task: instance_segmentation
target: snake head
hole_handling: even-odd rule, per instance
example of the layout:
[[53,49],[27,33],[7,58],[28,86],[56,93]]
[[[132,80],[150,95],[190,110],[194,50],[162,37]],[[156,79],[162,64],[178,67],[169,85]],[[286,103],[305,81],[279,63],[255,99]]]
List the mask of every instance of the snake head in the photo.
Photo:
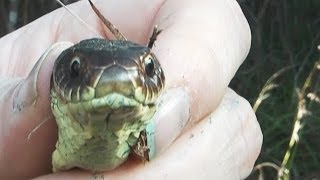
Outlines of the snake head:
[[165,79],[163,71],[155,55],[151,52],[150,48],[127,41],[120,40],[108,41],[104,39],[93,38],[93,39],[84,40],[62,52],[56,61],[54,66],[51,85],[51,87],[63,101],[75,103],[100,98],[115,93],[143,104],[154,104],[164,87],[164,83]]

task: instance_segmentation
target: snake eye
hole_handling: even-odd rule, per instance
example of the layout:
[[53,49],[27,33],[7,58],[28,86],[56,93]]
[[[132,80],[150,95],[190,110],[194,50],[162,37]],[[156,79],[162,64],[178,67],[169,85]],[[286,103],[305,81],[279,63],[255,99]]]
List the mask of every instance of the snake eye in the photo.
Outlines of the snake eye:
[[155,73],[155,66],[153,57],[150,55],[148,55],[145,60],[144,62],[145,70],[146,73],[148,75],[146,76],[153,77]]
[[80,59],[79,57],[74,57],[71,61],[70,68],[70,72],[72,77],[77,77],[79,75],[80,71],[81,64]]

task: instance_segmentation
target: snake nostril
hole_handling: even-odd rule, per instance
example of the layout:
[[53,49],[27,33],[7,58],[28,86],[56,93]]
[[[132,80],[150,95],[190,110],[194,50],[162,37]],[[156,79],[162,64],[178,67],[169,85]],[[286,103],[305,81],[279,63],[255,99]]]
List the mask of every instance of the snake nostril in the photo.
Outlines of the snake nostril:
[[71,61],[70,68],[70,72],[72,77],[77,77],[79,75],[80,71],[81,63],[80,58],[76,56],[77,57],[74,57]]

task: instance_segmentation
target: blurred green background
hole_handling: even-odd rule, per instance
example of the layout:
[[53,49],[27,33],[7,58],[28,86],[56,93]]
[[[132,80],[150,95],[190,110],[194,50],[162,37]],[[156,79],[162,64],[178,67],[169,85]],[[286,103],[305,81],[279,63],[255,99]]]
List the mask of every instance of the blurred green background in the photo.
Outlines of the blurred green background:
[[[319,72],[318,62],[320,58],[318,47],[320,43],[320,0],[238,0],[241,7],[250,25],[252,33],[252,46],[248,57],[235,76],[230,85],[233,89],[248,100],[256,109],[256,114],[264,135],[263,147],[255,168],[249,179],[320,179],[320,144],[319,91]],[[1,0],[0,5],[0,37],[61,6],[54,0]],[[62,0],[66,5],[78,0]],[[293,129],[295,124],[300,125],[296,132],[292,134]],[[289,140],[293,141],[293,146],[289,147]],[[288,172],[283,176],[277,176],[282,172]]]
[[[314,64],[318,62],[320,58],[318,49],[317,48],[320,43],[320,0],[239,0],[240,5],[250,25],[252,33],[252,46],[248,57],[237,73],[230,86],[247,99],[254,106],[262,90],[267,90],[266,94],[268,98],[263,100],[256,112],[257,117],[263,131],[264,139],[262,150],[259,158],[257,164],[269,162],[280,167],[283,162],[286,151],[290,152],[291,158],[286,166],[290,168],[290,179],[320,179],[320,111],[319,101],[312,100],[308,97],[314,94],[317,98],[319,94],[319,70],[314,68]],[[265,179],[276,179],[278,171],[269,165],[262,168]],[[295,137],[299,139],[298,144],[292,149],[288,149],[288,142]],[[300,131],[292,136],[293,125],[299,120],[301,127]],[[297,112],[301,113],[305,111],[306,113],[301,119],[297,118]],[[272,76],[276,76],[276,78],[270,82],[267,80]],[[306,81],[312,71],[313,74],[309,81]],[[304,94],[300,94],[304,86],[306,90]],[[253,179],[257,179],[258,171],[255,175]]]

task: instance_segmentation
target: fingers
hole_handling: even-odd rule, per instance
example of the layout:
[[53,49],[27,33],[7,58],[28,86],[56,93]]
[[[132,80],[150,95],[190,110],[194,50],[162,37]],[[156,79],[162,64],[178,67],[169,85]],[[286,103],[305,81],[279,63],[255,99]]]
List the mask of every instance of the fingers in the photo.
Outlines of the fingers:
[[[88,27],[84,25],[65,9],[61,8],[49,14],[44,16],[8,35],[0,39],[0,52],[3,60],[0,69],[0,75],[8,77],[26,77],[31,70],[36,61],[44,51],[56,42],[61,41],[67,41],[75,43],[81,40],[96,37],[103,37],[114,38],[104,26],[93,11],[87,1],[83,0],[68,6],[71,10],[87,23],[90,28],[95,30],[95,32],[91,31]],[[137,1],[124,0],[122,1],[98,0],[94,2],[103,15],[116,25],[127,38],[135,42],[142,43],[147,43],[152,26],[152,22],[156,12],[163,0],[147,1],[149,0]]]
[[159,106],[155,115],[154,118],[156,130],[155,131],[155,143],[156,155],[160,154],[168,148],[176,139],[181,133],[190,119],[190,98],[188,94],[184,88],[173,88],[166,91],[159,101]]
[[[86,179],[96,177],[102,177],[112,179],[178,179],[184,177],[188,177],[188,179],[243,179],[249,174],[260,151],[262,143],[262,134],[254,113],[248,102],[244,99],[229,89],[228,89],[217,109],[201,121],[192,129],[185,133],[166,151],[145,165],[141,164],[129,167],[125,165],[119,168],[114,171],[95,175],[87,172],[73,171],[60,173],[49,176],[41,177],[47,179],[61,179],[70,177]],[[129,172],[128,167],[131,168]]]
[[181,86],[185,87],[190,94],[191,100],[191,112],[192,122],[204,117],[218,105],[230,81],[247,54],[250,46],[250,30],[247,22],[237,2],[233,0],[206,0],[201,2],[193,0],[167,0],[159,10],[154,23],[158,25],[162,32],[155,43],[154,51],[160,60],[167,78],[167,88]]
[[[188,179],[243,179],[249,174],[260,151],[262,142],[262,136],[260,128],[253,111],[249,104],[246,100],[239,96],[229,89],[223,98],[217,109],[199,123],[191,130],[181,136],[168,150],[146,165],[142,165],[138,166],[131,171],[127,171],[123,168],[111,174],[104,175],[109,178],[121,176],[124,179],[130,177],[130,179],[147,179],[152,178],[165,179],[175,179],[183,177],[188,177]],[[153,175],[157,171],[157,176]]]
[[[49,99],[49,90],[51,73],[54,61],[61,52],[63,50],[72,45],[71,43],[60,43],[55,45],[43,54],[34,67],[29,75],[26,79],[12,78],[3,78],[0,82],[0,101],[5,103],[0,104],[1,123],[0,138],[0,171],[1,177],[6,177],[9,179],[26,179],[46,173],[51,172],[51,159],[50,159],[57,137],[57,128],[51,114]],[[33,133],[29,139],[27,138],[33,129],[44,121],[46,121],[42,126]]]

